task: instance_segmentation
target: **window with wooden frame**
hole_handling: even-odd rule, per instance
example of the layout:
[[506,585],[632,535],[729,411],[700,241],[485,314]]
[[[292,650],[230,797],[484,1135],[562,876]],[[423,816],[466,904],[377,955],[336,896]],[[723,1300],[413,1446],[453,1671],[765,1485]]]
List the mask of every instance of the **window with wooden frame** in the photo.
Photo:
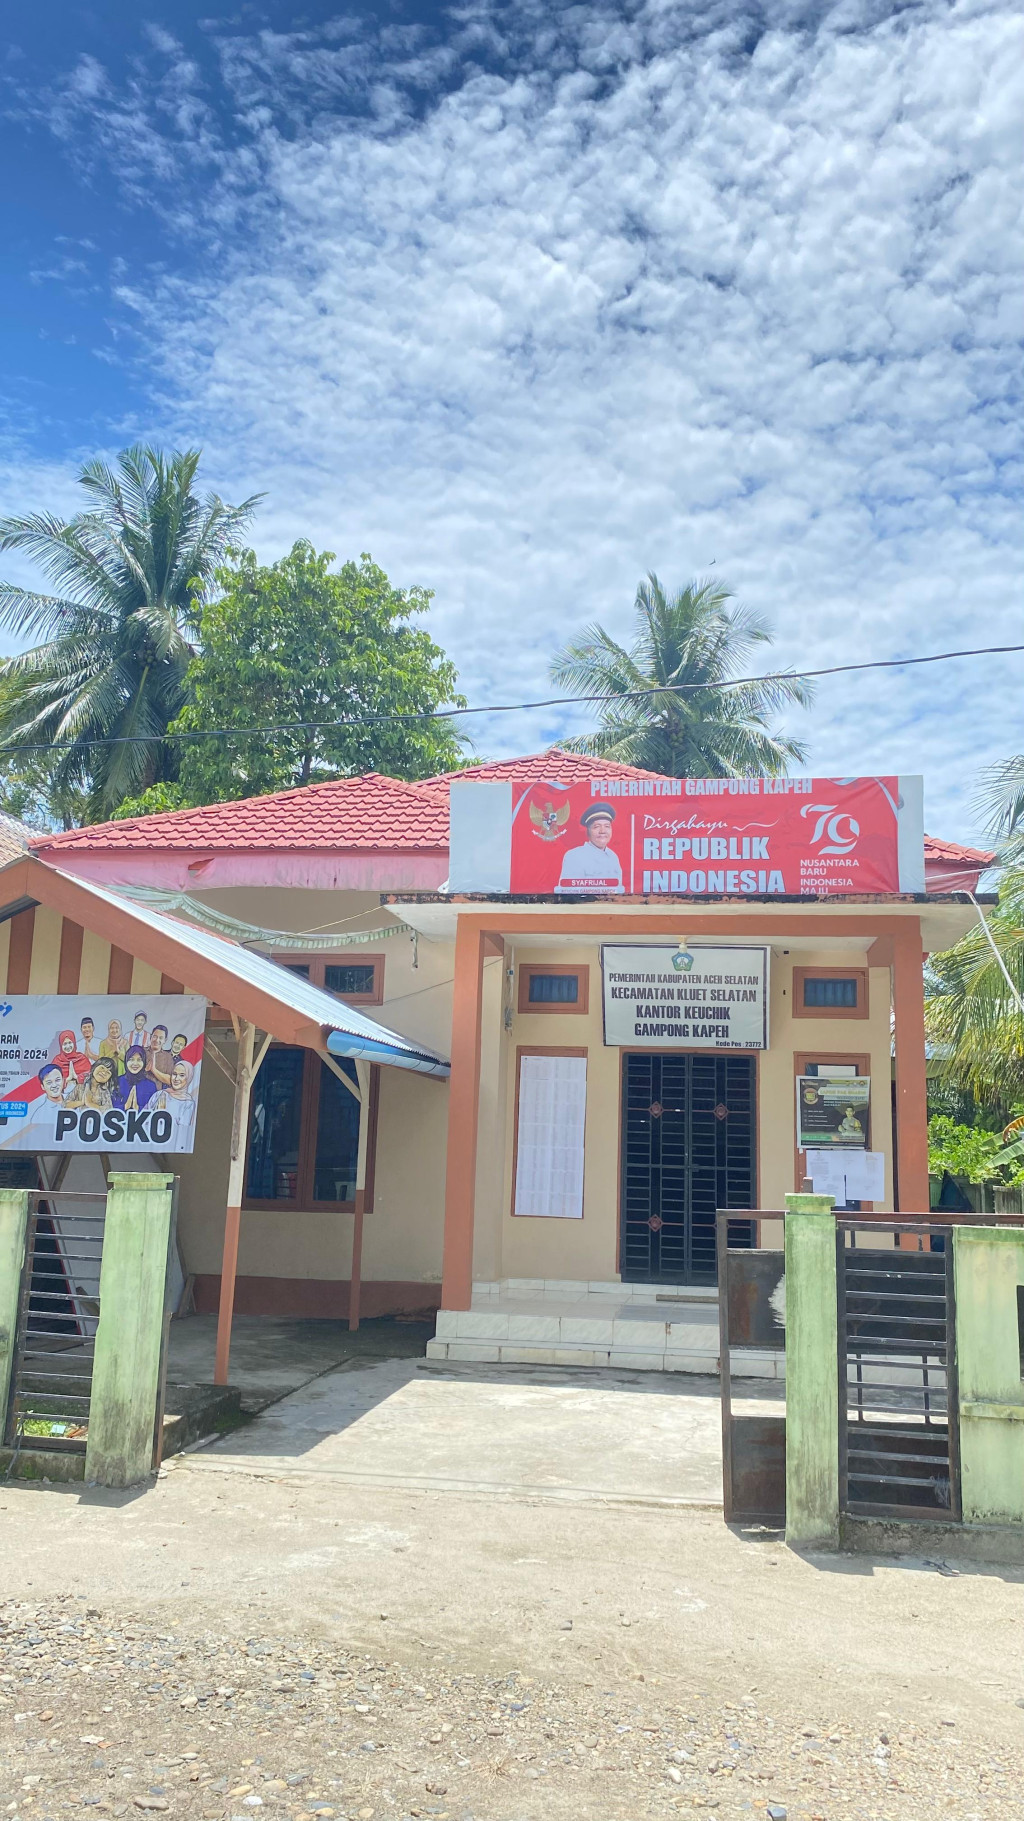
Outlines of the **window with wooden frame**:
[[281,964],[348,1003],[360,1005],[381,1005],[384,995],[384,955],[359,953],[355,956],[318,956],[300,959],[281,954],[274,957]]
[[[274,1043],[268,1050],[252,1086],[244,1205],[249,1208],[275,1210],[349,1211],[354,1208],[358,1152],[359,1102],[349,1088],[313,1051]],[[371,1211],[380,1069],[370,1066],[369,1120],[364,1207]],[[337,1059],[340,1070],[356,1085],[356,1066],[347,1059]]]
[[813,1019],[866,1019],[869,1015],[868,968],[794,967],[792,993],[793,1018]]
[[[273,1043],[267,1051],[252,1088],[244,1205],[249,1208],[348,1211],[354,1207],[360,1102],[325,1062],[306,1049]],[[350,1004],[378,1005],[383,997],[384,956],[379,954],[291,956],[285,953],[273,957],[284,967]],[[372,1208],[379,1070],[371,1067],[365,1208]],[[356,1085],[355,1065],[346,1059],[335,1059],[342,1072]]]
[[572,966],[521,964],[519,970],[518,1009],[519,1013],[587,1013],[589,1004],[589,965]]

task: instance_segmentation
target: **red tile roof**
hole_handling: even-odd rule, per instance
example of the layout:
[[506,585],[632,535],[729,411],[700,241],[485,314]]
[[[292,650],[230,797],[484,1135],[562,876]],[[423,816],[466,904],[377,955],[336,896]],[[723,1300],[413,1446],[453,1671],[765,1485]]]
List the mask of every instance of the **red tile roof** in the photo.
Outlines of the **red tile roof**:
[[978,850],[935,838],[926,834],[924,840],[925,880],[926,890],[933,893],[958,891],[977,891],[980,875],[994,863],[995,855],[988,851]]
[[583,782],[592,776],[652,778],[661,774],[618,762],[568,752],[554,745],[542,753],[509,760],[488,762],[459,771],[441,774],[417,784],[416,788],[423,790],[446,788],[451,781],[461,779],[491,781],[512,778],[526,782],[550,782],[570,783]]
[[966,866],[975,865],[980,871],[994,864],[995,854],[989,851],[978,850],[947,841],[925,834],[924,839],[925,860],[944,861],[954,862]]
[[412,783],[372,773],[355,778],[310,785],[270,795],[104,823],[32,840],[32,848],[43,857],[68,852],[187,851],[367,851],[426,850],[447,852],[449,781],[464,776],[488,780],[510,777],[568,782],[585,779],[597,772],[606,776],[655,776],[632,767],[551,749],[546,753],[473,767],[469,773],[455,772]]
[[32,848],[43,857],[58,857],[65,852],[188,851],[430,850],[446,852],[448,843],[447,790],[442,796],[425,792],[410,783],[371,773],[360,777],[315,784],[269,795],[115,821],[33,839]]
[[[412,783],[376,774],[304,786],[271,795],[117,821],[56,834],[30,837],[30,847],[42,857],[57,857],[66,851],[108,853],[146,850],[154,852],[307,851],[448,851],[448,786],[453,779],[579,782],[591,776],[654,777],[654,772],[553,747],[543,753],[494,762]],[[957,874],[977,876],[993,863],[994,855],[925,835],[925,857],[929,886],[954,889]]]

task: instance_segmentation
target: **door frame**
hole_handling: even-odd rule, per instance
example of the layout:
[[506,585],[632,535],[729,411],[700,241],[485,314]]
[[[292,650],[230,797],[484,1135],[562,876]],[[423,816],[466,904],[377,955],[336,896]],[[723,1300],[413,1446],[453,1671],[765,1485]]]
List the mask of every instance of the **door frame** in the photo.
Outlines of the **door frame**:
[[[799,1149],[795,1109],[795,1083],[805,1071],[807,1064],[814,1064],[820,1067],[839,1066],[854,1066],[859,1074],[871,1078],[871,1056],[862,1052],[827,1053],[822,1049],[806,1048],[794,1051],[793,1060],[794,1104],[794,1187],[798,1192],[803,1179],[801,1161],[806,1154]],[[875,1109],[873,1097],[869,1107],[868,1148],[874,1148],[874,1135],[873,1130]],[[863,1202],[859,1211],[866,1214],[874,1212],[875,1203]],[[895,1166],[893,1165],[893,1180],[895,1185]]]
[[[760,1148],[761,1126],[760,1104],[761,1084],[761,1058],[768,1053],[766,1049],[741,1049],[719,1050],[680,1048],[666,1051],[652,1045],[620,1046],[617,1097],[618,1121],[615,1271],[621,1280],[623,1225],[623,1162],[625,1059],[632,1055],[689,1055],[693,1056],[722,1055],[751,1057],[754,1061],[754,1145],[753,1168],[754,1212],[760,1208]],[[754,1220],[755,1244],[760,1242],[760,1220]]]

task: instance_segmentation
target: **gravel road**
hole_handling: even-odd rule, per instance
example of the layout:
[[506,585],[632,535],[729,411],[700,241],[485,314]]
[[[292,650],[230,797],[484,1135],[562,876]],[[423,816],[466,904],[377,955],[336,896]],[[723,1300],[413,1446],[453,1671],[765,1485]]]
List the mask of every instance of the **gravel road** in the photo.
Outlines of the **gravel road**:
[[380,1615],[381,1651],[372,1655],[318,1635],[246,1634],[154,1625],[135,1608],[97,1607],[71,1592],[42,1604],[10,1601],[0,1608],[0,1788],[6,1814],[55,1821],[72,1810],[119,1816],[146,1814],[251,1821],[262,1807],[279,1816],[359,1821],[429,1817],[431,1821],[633,1821],[640,1816],[762,1816],[771,1821],[925,1821],[997,1821],[1024,1816],[1024,1725],[1005,1746],[961,1735],[961,1721],[937,1711],[923,1719],[880,1709],[869,1726],[851,1723],[849,1706],[834,1699],[831,1711],[789,1698],[784,1666],[777,1665],[724,1701],[721,1686],[701,1690],[699,1668],[688,1685],[638,1674],[577,1672],[558,1682],[513,1669],[496,1674],[439,1645],[426,1664],[386,1648],[387,1614]]

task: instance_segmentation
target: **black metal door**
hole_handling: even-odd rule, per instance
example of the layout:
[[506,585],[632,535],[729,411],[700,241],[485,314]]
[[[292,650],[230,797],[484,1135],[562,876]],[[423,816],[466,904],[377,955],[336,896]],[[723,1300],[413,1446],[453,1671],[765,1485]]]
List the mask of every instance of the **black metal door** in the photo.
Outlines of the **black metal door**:
[[[716,1210],[755,1207],[756,1080],[753,1056],[712,1053],[627,1054],[624,1058],[623,1086],[621,1275],[624,1281],[711,1285],[716,1281]],[[752,1244],[753,1223],[737,1223],[730,1244]]]

